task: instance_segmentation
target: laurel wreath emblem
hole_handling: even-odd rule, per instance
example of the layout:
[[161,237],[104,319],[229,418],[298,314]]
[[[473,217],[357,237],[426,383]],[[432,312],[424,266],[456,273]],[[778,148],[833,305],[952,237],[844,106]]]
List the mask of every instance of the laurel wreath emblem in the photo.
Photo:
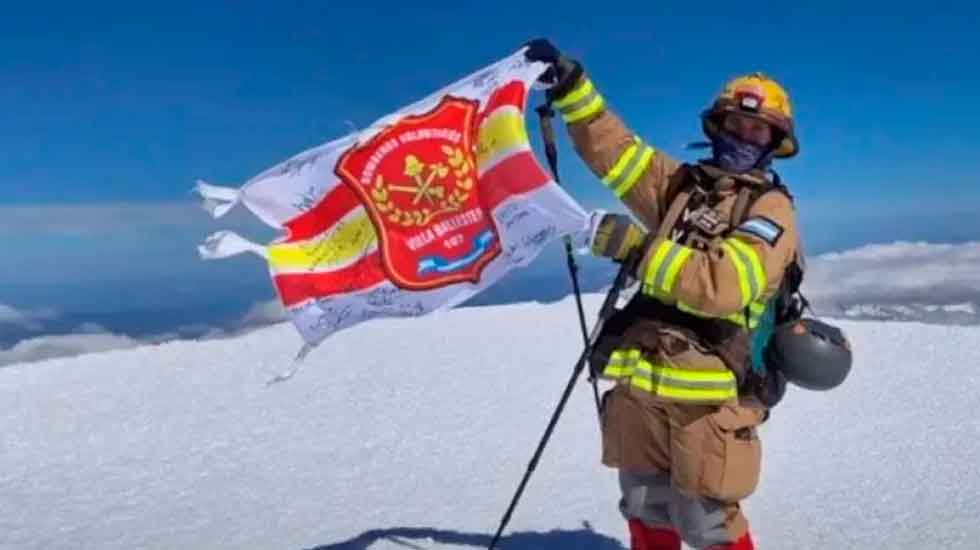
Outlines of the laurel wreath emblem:
[[[462,149],[444,145],[440,148],[446,157],[436,163],[427,163],[420,161],[415,155],[406,155],[405,162],[404,175],[411,179],[411,183],[407,184],[385,181],[382,174],[378,174],[372,187],[370,193],[378,211],[387,217],[388,221],[407,227],[428,225],[433,219],[442,214],[459,211],[470,196],[474,186],[475,166]],[[412,194],[411,204],[419,208],[404,209],[397,206],[391,195],[393,193]],[[454,187],[448,177],[451,171],[456,183]]]

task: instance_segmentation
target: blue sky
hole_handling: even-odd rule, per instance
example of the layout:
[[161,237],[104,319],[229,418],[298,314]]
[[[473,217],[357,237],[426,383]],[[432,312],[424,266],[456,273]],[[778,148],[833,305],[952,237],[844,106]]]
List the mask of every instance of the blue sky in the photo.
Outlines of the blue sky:
[[[531,37],[545,36],[583,62],[610,102],[639,133],[668,153],[692,160],[682,145],[701,137],[697,116],[727,77],[760,69],[784,81],[794,99],[802,151],[800,157],[776,166],[795,191],[809,251],[818,252],[894,240],[969,241],[980,235],[974,209],[980,195],[974,160],[980,141],[980,117],[977,108],[980,8],[970,5],[919,8],[884,16],[823,3],[820,11],[779,3],[699,3],[695,6],[649,2],[611,6],[569,2],[417,3],[404,8],[377,3],[170,2],[153,8],[131,3],[51,3],[29,14],[30,5],[6,8],[0,26],[0,105],[5,106],[0,132],[0,234],[5,260],[0,275],[0,303],[22,308],[46,306],[76,312],[200,310],[203,316],[231,315],[272,294],[262,264],[248,259],[206,264],[197,260],[194,245],[212,230],[230,225],[261,240],[274,236],[242,215],[216,225],[187,201],[195,178],[234,185],[297,152],[346,133],[507,54]],[[563,181],[586,206],[616,207],[565,144],[561,164]],[[545,276],[560,257],[557,250],[526,275]]]

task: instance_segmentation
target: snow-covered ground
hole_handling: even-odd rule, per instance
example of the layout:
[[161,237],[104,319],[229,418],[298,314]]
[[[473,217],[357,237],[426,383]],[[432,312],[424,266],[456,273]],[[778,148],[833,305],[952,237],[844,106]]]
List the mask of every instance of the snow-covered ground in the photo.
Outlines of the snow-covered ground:
[[[461,309],[420,319],[379,321],[338,334],[313,353],[293,381],[267,387],[266,381],[287,367],[300,342],[290,325],[271,326],[236,339],[171,343],[0,368],[0,549],[309,549],[480,548],[487,543],[520,478],[582,345],[572,302],[551,303]],[[793,390],[763,429],[765,452],[762,484],[746,506],[760,549],[865,549],[976,548],[980,537],[980,417],[976,410],[980,373],[980,328],[903,323],[841,322],[856,347],[857,366],[845,386],[827,394]],[[589,386],[581,382],[515,514],[502,548],[520,550],[540,548],[614,550],[627,542],[618,512],[615,473],[598,464],[599,438]],[[600,297],[590,295],[587,304],[594,311]]]

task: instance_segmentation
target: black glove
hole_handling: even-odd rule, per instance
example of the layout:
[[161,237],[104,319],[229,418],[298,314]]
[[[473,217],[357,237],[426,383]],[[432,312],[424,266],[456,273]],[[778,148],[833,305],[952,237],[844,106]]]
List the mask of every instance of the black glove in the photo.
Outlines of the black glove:
[[543,38],[537,38],[526,43],[525,58],[529,61],[545,62],[551,65],[547,71],[539,78],[539,82],[549,86],[547,93],[550,99],[560,98],[569,92],[583,73],[581,64],[562,55],[558,48],[548,40]]
[[548,63],[552,65],[558,63],[561,54],[556,46],[546,39],[542,38],[536,38],[528,42],[524,45],[527,49],[525,52],[525,56],[528,61],[538,61]]

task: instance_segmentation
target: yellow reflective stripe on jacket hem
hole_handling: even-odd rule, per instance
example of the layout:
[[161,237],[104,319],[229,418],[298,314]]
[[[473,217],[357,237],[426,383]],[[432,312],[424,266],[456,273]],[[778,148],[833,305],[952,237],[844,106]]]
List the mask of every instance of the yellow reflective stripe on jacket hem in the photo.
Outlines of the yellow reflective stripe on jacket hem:
[[655,386],[651,381],[633,376],[630,380],[631,385],[639,388],[664,398],[680,401],[713,402],[724,402],[737,396],[737,389],[733,388],[729,389],[709,390],[670,387],[661,385]]
[[607,366],[603,371],[604,376],[628,381],[633,386],[666,399],[681,401],[722,402],[737,396],[737,382],[733,372],[726,370],[692,370],[653,364],[642,357],[640,350],[614,350]]

